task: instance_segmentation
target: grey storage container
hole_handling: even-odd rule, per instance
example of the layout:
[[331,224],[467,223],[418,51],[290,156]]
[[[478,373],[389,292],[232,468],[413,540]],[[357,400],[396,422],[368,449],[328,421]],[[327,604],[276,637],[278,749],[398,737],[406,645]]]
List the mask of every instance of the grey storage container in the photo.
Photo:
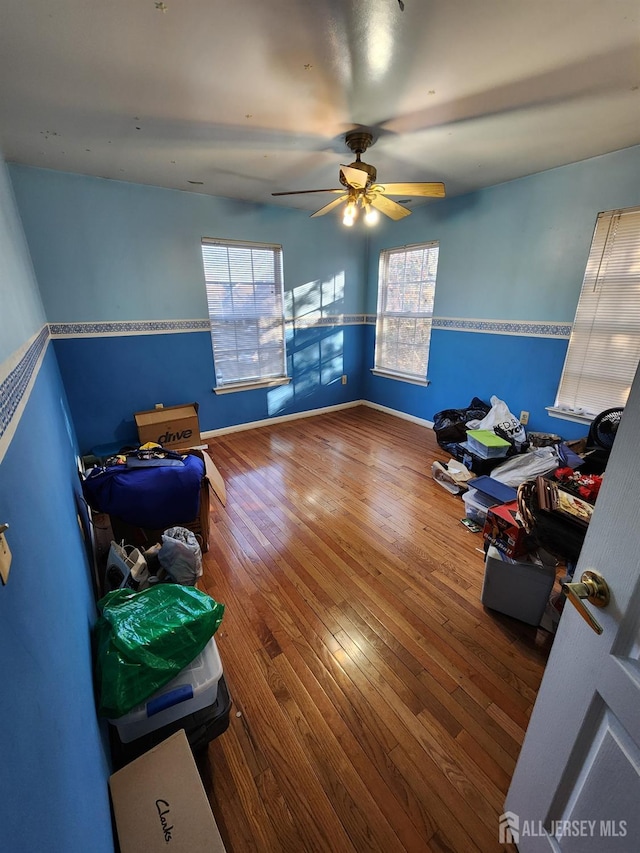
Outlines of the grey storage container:
[[534,626],[539,625],[555,581],[555,569],[551,566],[515,560],[506,556],[491,544],[486,552],[485,571],[481,600],[485,606]]

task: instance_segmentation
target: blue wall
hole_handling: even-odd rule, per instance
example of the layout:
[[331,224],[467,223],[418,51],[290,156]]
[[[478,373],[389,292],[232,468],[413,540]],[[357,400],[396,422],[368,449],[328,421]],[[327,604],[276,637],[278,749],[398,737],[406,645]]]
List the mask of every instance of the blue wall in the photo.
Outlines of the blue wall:
[[[85,337],[72,332],[56,341],[56,350],[81,448],[135,438],[133,413],[159,404],[170,405],[193,401],[199,402],[201,430],[206,431],[360,399],[363,325],[332,323],[332,318],[361,312],[365,293],[363,237],[357,232],[344,229],[334,217],[311,220],[300,212],[182,192],[35,169],[12,166],[11,174],[49,323],[102,324],[98,331],[83,326]],[[216,397],[210,336],[204,331],[154,334],[154,321],[196,320],[206,329],[207,311],[200,243],[203,236],[277,243],[283,245],[285,292],[288,319],[288,348],[292,385],[274,390],[256,390]],[[150,333],[111,337],[105,334],[118,321],[143,321]],[[328,319],[330,325],[303,328],[310,315]],[[340,375],[347,374],[349,383],[341,385]]]
[[[362,355],[364,327],[359,325],[290,329],[287,335],[287,351],[291,381],[289,385],[221,395],[212,394],[214,379],[210,336],[208,332],[62,339],[54,342],[82,452],[87,452],[97,444],[128,444],[137,440],[133,412],[152,408],[158,401],[167,406],[198,400],[201,431],[210,430],[344,403],[361,398]],[[346,373],[350,381],[343,386],[340,377]]]
[[0,159],[0,342],[0,521],[10,525],[6,538],[14,556],[7,585],[0,587],[0,657],[1,661],[0,726],[0,769],[1,849],[9,851],[67,851],[71,853],[113,850],[107,783],[108,767],[94,704],[90,634],[95,611],[90,571],[77,520],[76,495],[79,488],[74,435],[61,378],[46,328],[42,329],[44,314],[4,165]]
[[[457,198],[426,204],[400,223],[383,223],[383,228],[371,235],[366,308],[375,313],[377,289],[377,261],[380,249],[438,239],[440,244],[434,317],[476,321],[468,325],[482,330],[483,321],[534,321],[556,324],[573,322],[597,214],[604,210],[640,205],[640,146],[556,169]],[[368,375],[364,381],[364,398],[431,420],[438,410],[466,405],[475,394],[488,401],[493,393],[505,400],[516,416],[523,408],[531,412],[530,429],[557,432],[568,438],[586,434],[586,427],[548,416],[544,407],[554,404],[568,340],[552,332],[549,337],[535,337],[535,326],[513,334],[488,334],[484,332],[434,329],[428,373],[431,384],[427,389]],[[366,363],[373,367],[373,337],[369,335]]]
[[[553,404],[598,211],[640,204],[640,146],[560,168],[461,197],[423,205],[403,222],[383,221],[375,231],[342,228],[337,216],[311,220],[304,213],[201,195],[14,166],[11,174],[49,322],[63,324],[56,349],[82,451],[97,444],[135,440],[134,411],[197,400],[203,432],[362,398],[430,421],[439,409],[466,405],[473,396],[503,398],[517,415],[524,408],[531,413],[530,428],[561,433],[567,438],[585,434],[586,427],[548,416],[545,407]],[[201,236],[282,243],[288,318],[299,322],[313,312],[331,325],[305,329],[297,322],[287,325],[292,384],[288,388],[215,396],[200,248]],[[440,256],[428,388],[372,376],[374,331],[362,321],[364,313],[375,314],[379,250],[426,240],[440,241]],[[147,321],[149,334],[109,337],[118,321]],[[160,334],[153,322],[199,321],[197,330]],[[360,322],[338,320],[338,315],[360,315]],[[101,324],[73,329],[72,323]],[[350,379],[346,386],[338,380],[344,372]]]
[[[597,212],[640,204],[640,146],[532,176],[461,197],[423,205],[403,222],[383,221],[375,231],[342,228],[336,216],[311,220],[305,213],[194,194],[16,166],[10,171],[49,322],[64,324],[55,346],[81,448],[135,439],[133,412],[162,403],[169,405],[198,400],[202,430],[206,431],[356,400],[362,398],[430,421],[441,408],[466,405],[474,394],[488,400],[493,393],[506,400],[513,412],[530,411],[530,427],[571,437],[585,434],[586,427],[548,416],[545,407],[554,403]],[[200,248],[201,236],[282,243],[288,318],[299,321],[312,312],[330,325],[305,329],[298,321],[287,324],[292,386],[215,397]],[[379,250],[433,239],[441,243],[428,388],[372,376],[374,328],[353,321],[342,324],[337,315],[375,314]],[[193,331],[158,334],[153,322],[192,321],[201,324]],[[140,321],[146,333],[109,337],[119,321]],[[521,324],[511,334],[495,333],[496,321]],[[548,323],[552,330],[540,335],[535,323]],[[338,380],[344,372],[350,377],[346,386]],[[72,323],[101,324],[73,329]]]

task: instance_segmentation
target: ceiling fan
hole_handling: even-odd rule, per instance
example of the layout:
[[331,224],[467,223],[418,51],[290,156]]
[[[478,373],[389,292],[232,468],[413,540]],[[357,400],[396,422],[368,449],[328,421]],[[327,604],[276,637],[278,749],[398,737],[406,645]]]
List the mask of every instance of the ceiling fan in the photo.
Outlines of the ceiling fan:
[[379,211],[394,220],[398,220],[410,215],[411,211],[386,196],[393,195],[443,198],[445,194],[444,184],[440,182],[377,183],[377,173],[376,168],[362,161],[361,156],[373,143],[373,136],[370,132],[359,130],[347,132],[345,139],[347,147],[357,155],[354,163],[340,166],[340,182],[343,188],[335,188],[271,193],[275,196],[316,193],[339,193],[340,197],[330,202],[311,215],[312,217],[323,216],[346,201],[342,224],[352,226],[360,210],[364,210],[366,223],[371,225],[377,221]]

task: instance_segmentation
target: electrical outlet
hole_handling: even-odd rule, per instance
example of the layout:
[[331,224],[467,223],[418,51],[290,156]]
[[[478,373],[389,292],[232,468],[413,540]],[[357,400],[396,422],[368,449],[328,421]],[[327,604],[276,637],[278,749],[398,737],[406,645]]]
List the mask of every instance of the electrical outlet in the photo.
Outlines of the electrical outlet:
[[520,414],[520,421],[522,425],[527,425],[529,420],[529,412],[524,410],[522,410]]
[[8,526],[9,525],[0,525],[4,529],[0,534],[0,576],[4,584],[6,584],[8,579],[12,556],[7,542],[4,533]]
[[347,384],[347,375],[345,374],[343,374],[341,380],[342,384],[345,385]]

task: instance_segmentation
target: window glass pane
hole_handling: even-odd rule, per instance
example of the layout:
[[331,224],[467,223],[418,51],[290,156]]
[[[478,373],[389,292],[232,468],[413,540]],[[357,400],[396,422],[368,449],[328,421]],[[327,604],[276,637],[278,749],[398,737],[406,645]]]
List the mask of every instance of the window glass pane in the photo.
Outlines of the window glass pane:
[[260,244],[239,244],[221,241],[202,240],[202,252],[217,385],[282,377],[286,376],[286,363],[282,266],[282,251],[280,246],[264,246]]
[[375,368],[403,375],[409,378],[426,379],[434,301],[438,256],[438,243],[430,243],[421,245],[382,251],[380,259],[377,325],[375,351]]

